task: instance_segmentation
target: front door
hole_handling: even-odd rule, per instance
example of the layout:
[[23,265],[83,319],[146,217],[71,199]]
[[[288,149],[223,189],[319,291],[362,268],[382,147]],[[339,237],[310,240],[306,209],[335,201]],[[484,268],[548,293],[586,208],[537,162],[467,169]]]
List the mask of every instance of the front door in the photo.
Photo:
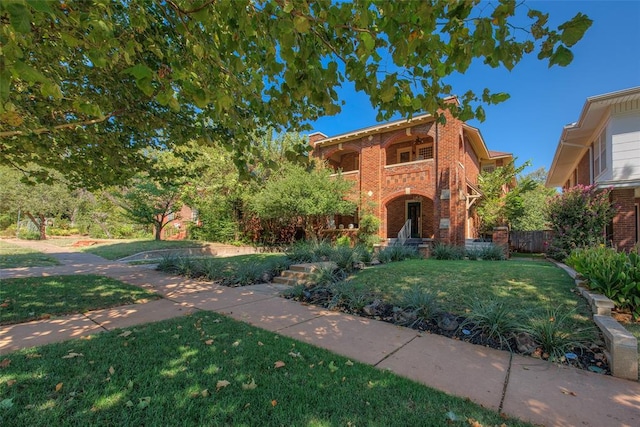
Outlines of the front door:
[[411,238],[420,238],[420,215],[421,217],[420,210],[421,206],[420,202],[409,202],[407,206],[407,219],[411,221]]

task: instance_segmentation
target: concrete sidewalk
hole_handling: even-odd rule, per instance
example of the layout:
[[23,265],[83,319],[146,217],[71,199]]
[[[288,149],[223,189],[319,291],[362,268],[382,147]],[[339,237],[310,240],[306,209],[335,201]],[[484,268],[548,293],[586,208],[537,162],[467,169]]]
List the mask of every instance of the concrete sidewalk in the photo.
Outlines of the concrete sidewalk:
[[197,310],[211,310],[271,331],[322,347],[355,360],[388,370],[448,393],[467,398],[484,406],[533,423],[548,426],[640,426],[640,383],[548,363],[540,360],[507,353],[369,319],[356,317],[311,306],[307,306],[278,297],[280,289],[277,285],[267,284],[237,288],[220,287],[163,274],[141,266],[120,265],[112,262],[99,262],[94,265],[82,264],[23,270],[0,270],[0,278],[33,275],[48,275],[55,271],[80,271],[101,274],[156,291],[166,297],[161,300],[36,322],[0,327],[0,355],[21,348],[65,340],[104,331],[185,315]]

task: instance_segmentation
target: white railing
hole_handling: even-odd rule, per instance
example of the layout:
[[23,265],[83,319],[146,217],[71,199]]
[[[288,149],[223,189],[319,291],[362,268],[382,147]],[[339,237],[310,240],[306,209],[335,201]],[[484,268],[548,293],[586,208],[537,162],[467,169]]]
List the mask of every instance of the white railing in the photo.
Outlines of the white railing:
[[405,223],[404,225],[399,232],[397,237],[396,244],[398,246],[403,246],[406,242],[411,236],[411,219],[408,219]]

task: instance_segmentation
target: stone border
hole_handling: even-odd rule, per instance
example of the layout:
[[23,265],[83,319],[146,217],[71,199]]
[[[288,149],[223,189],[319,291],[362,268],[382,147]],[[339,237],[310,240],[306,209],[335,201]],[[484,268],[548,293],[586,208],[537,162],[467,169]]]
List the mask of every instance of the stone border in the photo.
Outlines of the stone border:
[[586,281],[578,277],[578,273],[568,266],[551,259],[548,259],[553,263],[567,272],[574,281],[581,295],[586,299],[590,306],[592,311],[594,321],[601,331],[605,339],[607,350],[607,357],[610,363],[612,376],[631,380],[638,381],[638,356],[637,339],[618,322],[611,315],[611,311],[614,307],[613,301],[603,295],[591,292],[584,287]]

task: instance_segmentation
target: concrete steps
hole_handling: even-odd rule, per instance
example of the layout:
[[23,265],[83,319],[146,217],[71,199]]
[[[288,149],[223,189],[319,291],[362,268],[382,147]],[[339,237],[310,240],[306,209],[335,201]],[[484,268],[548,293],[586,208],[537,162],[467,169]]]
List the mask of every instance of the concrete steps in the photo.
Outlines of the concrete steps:
[[290,265],[289,270],[283,271],[280,276],[274,278],[272,283],[294,286],[302,284],[305,285],[310,283],[313,272],[321,268],[329,268],[336,269],[337,265],[332,262],[318,262],[314,263],[307,263]]

